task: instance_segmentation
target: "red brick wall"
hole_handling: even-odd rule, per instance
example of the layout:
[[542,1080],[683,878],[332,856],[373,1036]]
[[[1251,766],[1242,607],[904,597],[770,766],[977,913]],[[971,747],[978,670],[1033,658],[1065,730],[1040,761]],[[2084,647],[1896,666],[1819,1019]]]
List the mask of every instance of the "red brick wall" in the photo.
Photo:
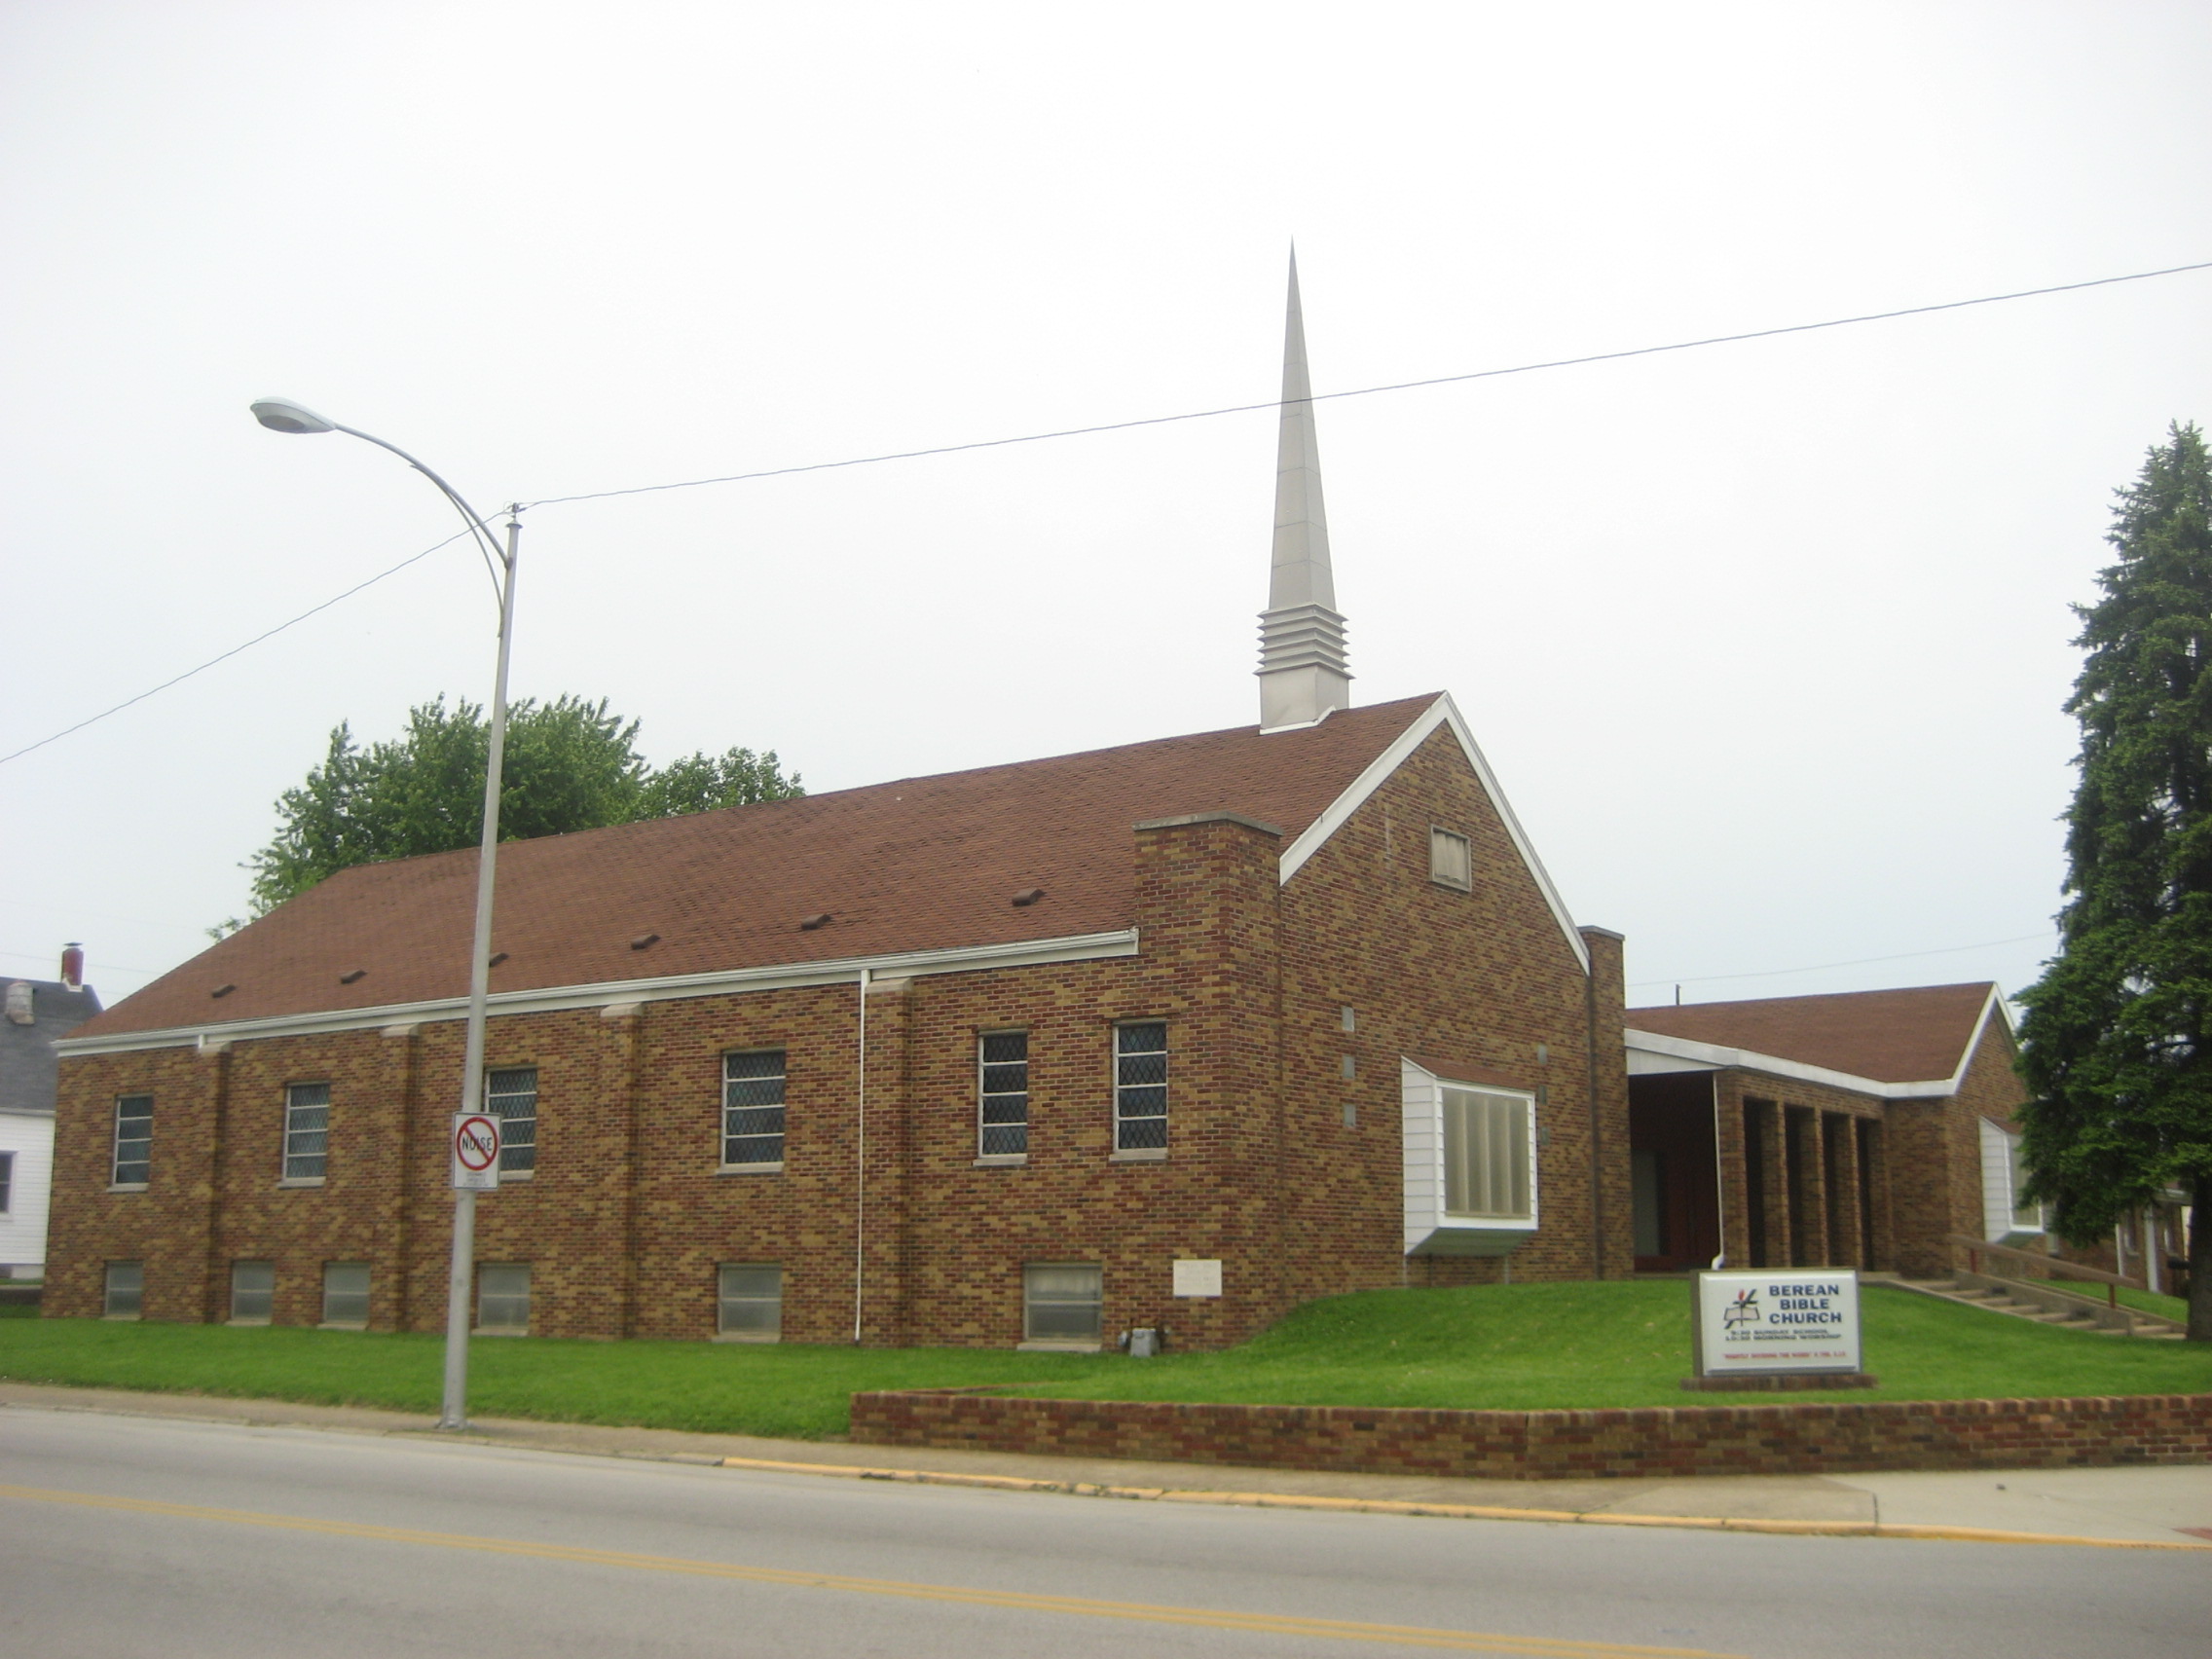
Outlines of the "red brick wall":
[[[865,1239],[860,1233],[860,994],[852,983],[493,1018],[487,1063],[538,1068],[538,1165],[478,1201],[476,1260],[533,1265],[533,1330],[554,1336],[703,1338],[713,1334],[718,1263],[781,1263],[786,1341],[852,1341],[858,1250],[865,1343],[1007,1346],[1020,1340],[1024,1262],[1098,1262],[1104,1271],[1104,1332],[1164,1325],[1181,1347],[1241,1341],[1303,1300],[1354,1288],[1496,1276],[1498,1262],[1404,1258],[1399,1055],[1417,1052],[1486,1066],[1540,1090],[1540,1233],[1511,1258],[1515,1275],[1568,1277],[1627,1270],[1629,1214],[1618,940],[1590,935],[1599,969],[1595,1045],[1589,981],[1449,731],[1439,730],[1284,887],[1276,833],[1224,817],[1132,831],[1129,875],[1141,955],[1094,962],[930,976],[877,987],[868,1000]],[[145,1259],[147,1318],[227,1318],[230,1263],[275,1260],[277,1323],[315,1323],[325,1262],[370,1262],[374,1329],[442,1327],[452,1209],[444,1134],[459,1101],[463,1025],[448,1019],[377,1031],[242,1042],[220,1055],[182,1050],[68,1057],[62,1067],[50,1312],[96,1315],[105,1260]],[[788,1064],[786,1161],[777,1173],[719,1170],[721,1054],[781,1047]],[[1114,1156],[1111,1050],[1116,1021],[1164,1019],[1170,1035],[1169,1143],[1164,1161]],[[1030,1155],[1020,1165],[977,1165],[976,1054],[982,1031],[1030,1032]],[[327,1176],[319,1188],[278,1186],[284,1086],[312,1080],[333,1088]],[[152,1180],[146,1193],[108,1193],[105,1162],[114,1095],[143,1089],[157,1097]],[[1431,824],[1470,835],[1475,891],[1456,893],[1427,879]],[[1169,1266],[1178,1256],[1224,1261],[1220,1300],[1173,1300]],[[1595,1124],[1605,1194],[1602,1263],[1591,1188]]]
[[914,1391],[855,1394],[851,1437],[857,1443],[1350,1472],[1494,1479],[1570,1479],[1914,1470],[2012,1469],[2212,1461],[2212,1395],[1931,1402],[1805,1403],[1600,1411],[1500,1412],[1049,1400]]

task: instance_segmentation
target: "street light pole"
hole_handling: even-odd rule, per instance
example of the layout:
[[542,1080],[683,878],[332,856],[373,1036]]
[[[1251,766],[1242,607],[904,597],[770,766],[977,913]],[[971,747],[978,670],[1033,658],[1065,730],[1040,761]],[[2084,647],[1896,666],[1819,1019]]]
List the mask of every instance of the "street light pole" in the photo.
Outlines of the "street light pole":
[[[510,506],[503,549],[481,518],[444,479],[407,452],[376,436],[334,423],[290,400],[264,399],[250,406],[258,422],[274,430],[296,434],[343,431],[394,453],[430,480],[460,511],[480,547],[498,564],[499,619],[471,956],[461,1109],[463,1114],[477,1114],[481,1104],[499,811],[507,708],[507,691],[520,530],[519,509]],[[461,1187],[456,1191],[449,1280],[449,1301],[440,1430],[464,1430],[468,1349],[472,1310],[475,1190]]]

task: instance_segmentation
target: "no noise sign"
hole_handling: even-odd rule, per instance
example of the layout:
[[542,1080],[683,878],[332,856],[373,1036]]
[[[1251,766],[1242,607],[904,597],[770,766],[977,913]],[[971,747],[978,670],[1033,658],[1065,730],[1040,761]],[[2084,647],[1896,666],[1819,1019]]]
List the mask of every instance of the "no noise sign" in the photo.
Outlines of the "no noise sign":
[[452,1148],[452,1186],[458,1190],[493,1190],[498,1188],[501,1139],[499,1119],[484,1113],[456,1113],[453,1118]]

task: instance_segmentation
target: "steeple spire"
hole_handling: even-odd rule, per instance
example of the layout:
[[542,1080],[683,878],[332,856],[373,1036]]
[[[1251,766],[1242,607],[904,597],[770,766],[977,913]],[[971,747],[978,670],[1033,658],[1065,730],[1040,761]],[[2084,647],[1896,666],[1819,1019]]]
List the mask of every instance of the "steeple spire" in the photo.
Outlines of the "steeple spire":
[[1350,704],[1343,617],[1336,608],[1294,248],[1290,260],[1273,539],[1269,607],[1261,617],[1262,730],[1307,726]]

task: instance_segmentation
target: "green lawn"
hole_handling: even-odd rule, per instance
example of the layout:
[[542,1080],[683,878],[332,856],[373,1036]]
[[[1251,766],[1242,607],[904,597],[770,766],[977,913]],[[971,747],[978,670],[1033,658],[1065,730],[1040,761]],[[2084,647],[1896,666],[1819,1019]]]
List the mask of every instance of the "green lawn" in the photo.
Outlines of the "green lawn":
[[[837,1346],[485,1340],[472,1345],[471,1410],[487,1415],[811,1438],[841,1434],[855,1389],[988,1385],[1032,1394],[1098,1398],[1524,1409],[1739,1403],[1772,1397],[1686,1394],[1677,1384],[1689,1369],[1686,1284],[1611,1282],[1367,1293],[1310,1304],[1240,1349],[1148,1359],[966,1349],[860,1350]],[[0,1376],[8,1380],[380,1406],[430,1415],[438,1407],[440,1337],[42,1319],[0,1327]],[[1864,1297],[1866,1362],[1884,1381],[1880,1389],[1789,1398],[1893,1399],[2212,1391],[2212,1349],[2054,1329],[1872,1287]]]
[[2162,1315],[2173,1320],[2186,1322],[2188,1315],[2188,1304],[2179,1298],[2131,1287],[2117,1287],[2118,1298],[2121,1305],[2141,1311]]

